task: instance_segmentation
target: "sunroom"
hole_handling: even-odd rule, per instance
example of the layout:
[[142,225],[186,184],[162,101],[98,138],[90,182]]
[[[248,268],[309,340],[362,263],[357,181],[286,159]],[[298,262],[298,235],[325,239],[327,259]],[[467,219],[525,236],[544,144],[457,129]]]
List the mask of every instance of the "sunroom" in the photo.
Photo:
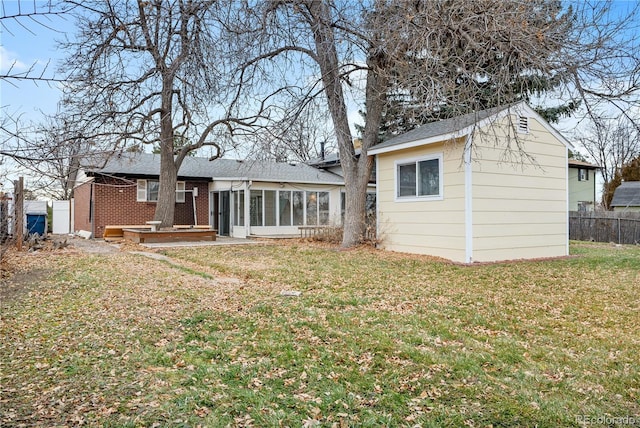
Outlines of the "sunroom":
[[[341,224],[341,201],[344,190],[343,180],[340,176],[302,164],[281,164],[254,162],[239,162],[233,161],[236,165],[225,162],[217,162],[216,173],[210,186],[210,222],[221,236],[246,237],[299,236],[301,227],[317,227]],[[245,175],[241,177],[231,175],[238,172],[238,167]],[[226,173],[232,166],[236,170]]]

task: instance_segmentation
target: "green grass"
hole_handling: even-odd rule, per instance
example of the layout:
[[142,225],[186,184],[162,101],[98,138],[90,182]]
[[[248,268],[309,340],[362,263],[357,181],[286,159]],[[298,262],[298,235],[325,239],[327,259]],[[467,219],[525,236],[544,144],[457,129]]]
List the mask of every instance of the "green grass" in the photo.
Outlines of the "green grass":
[[[105,257],[47,255],[36,263],[52,273],[31,292],[4,303],[2,326],[2,424],[58,425],[82,422],[94,426],[428,426],[577,426],[576,416],[638,416],[640,412],[640,247],[582,243],[571,243],[572,257],[560,260],[461,266],[423,257],[363,249],[342,252],[328,247],[290,243],[277,245],[191,248],[163,252],[175,261],[168,263],[127,254]],[[301,297],[281,297],[281,290],[302,290]]]

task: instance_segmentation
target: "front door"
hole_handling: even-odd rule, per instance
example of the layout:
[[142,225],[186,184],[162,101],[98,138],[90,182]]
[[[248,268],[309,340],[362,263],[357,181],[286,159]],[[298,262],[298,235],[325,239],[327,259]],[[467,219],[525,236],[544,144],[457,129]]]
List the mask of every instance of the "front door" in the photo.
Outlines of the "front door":
[[230,191],[217,191],[212,193],[212,215],[213,225],[219,235],[224,236],[229,236],[230,232]]

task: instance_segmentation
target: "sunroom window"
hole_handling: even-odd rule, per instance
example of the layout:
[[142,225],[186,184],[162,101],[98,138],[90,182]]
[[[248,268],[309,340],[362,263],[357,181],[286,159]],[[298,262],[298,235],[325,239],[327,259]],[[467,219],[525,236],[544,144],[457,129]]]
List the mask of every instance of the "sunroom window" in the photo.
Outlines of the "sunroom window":
[[330,217],[330,197],[329,192],[280,190],[251,190],[250,197],[250,210],[251,226],[292,226],[315,225],[328,225]]

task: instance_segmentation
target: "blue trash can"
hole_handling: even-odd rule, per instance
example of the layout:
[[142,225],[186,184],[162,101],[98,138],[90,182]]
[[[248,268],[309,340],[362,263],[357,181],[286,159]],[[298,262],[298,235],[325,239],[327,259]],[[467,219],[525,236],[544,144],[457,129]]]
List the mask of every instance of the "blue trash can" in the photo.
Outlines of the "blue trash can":
[[27,231],[28,235],[37,234],[41,236],[45,236],[46,226],[46,214],[26,214],[27,226]]

